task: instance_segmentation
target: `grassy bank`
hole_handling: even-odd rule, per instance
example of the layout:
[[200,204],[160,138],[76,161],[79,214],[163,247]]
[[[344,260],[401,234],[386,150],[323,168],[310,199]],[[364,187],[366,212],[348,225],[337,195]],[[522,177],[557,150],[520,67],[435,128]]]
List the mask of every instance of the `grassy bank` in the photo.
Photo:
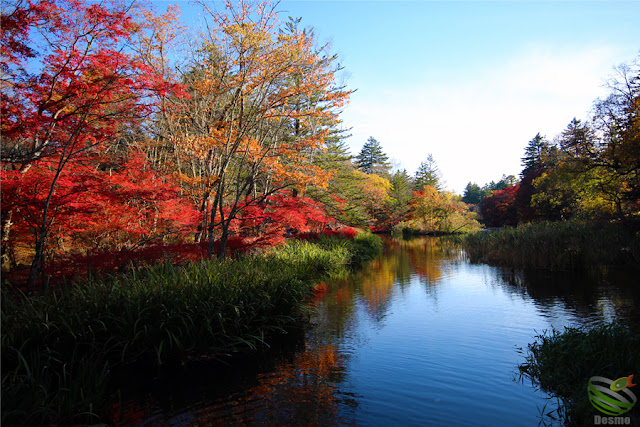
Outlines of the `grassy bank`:
[[576,221],[565,221],[553,223],[533,223],[479,232],[465,237],[464,242],[465,249],[472,261],[528,268],[544,268],[562,270],[579,269],[599,265],[623,265],[640,267],[640,232],[633,231],[619,224]]
[[[561,401],[558,409],[547,414],[543,422],[560,421],[566,424],[579,426],[594,425],[594,415],[606,416],[593,407],[588,399],[587,384],[591,376],[600,376],[614,380],[635,373],[634,382],[640,375],[637,370],[640,366],[640,333],[618,324],[612,324],[589,329],[568,328],[563,331],[554,330],[538,336],[536,341],[525,350],[526,362],[519,367],[522,378],[526,378]],[[640,425],[640,405],[624,415],[632,417],[634,425]],[[638,396],[638,391],[636,387],[629,390]]]
[[381,250],[380,238],[367,234],[359,234],[354,240],[324,237],[315,242],[295,241],[266,253],[233,260],[193,263],[180,267],[164,264],[99,279],[90,279],[50,295],[38,296],[10,295],[2,291],[2,425],[67,425],[98,422],[93,413],[100,413],[111,370],[115,365],[143,360],[156,364],[181,362],[192,356],[254,349],[265,342],[268,336],[304,319],[305,304],[312,294],[313,285],[318,281],[346,273],[350,267],[372,258]]

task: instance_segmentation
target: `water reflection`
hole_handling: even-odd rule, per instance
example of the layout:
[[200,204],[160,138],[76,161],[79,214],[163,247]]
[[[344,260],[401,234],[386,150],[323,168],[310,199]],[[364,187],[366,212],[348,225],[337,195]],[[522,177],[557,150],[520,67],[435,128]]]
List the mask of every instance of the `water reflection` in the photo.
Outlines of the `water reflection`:
[[615,319],[623,319],[629,322],[637,323],[640,319],[638,311],[634,309],[640,301],[640,288],[636,283],[636,273],[631,271],[606,269],[581,272],[522,271],[518,269],[497,268],[493,269],[494,276],[491,280],[492,286],[501,288],[520,298],[533,300],[540,313],[547,318],[553,318],[566,313],[576,322],[585,325],[592,325],[603,322],[609,322]]
[[210,402],[208,406],[192,413],[193,419],[189,422],[195,422],[199,425],[242,425],[258,421],[270,425],[335,425],[345,421],[345,417],[337,412],[339,407],[350,404],[349,398],[339,394],[335,385],[344,379],[344,359],[334,346],[329,344],[321,347],[310,348],[295,355],[293,360],[279,365],[277,372],[259,374],[257,385],[244,391],[236,393],[225,399]]
[[121,388],[122,404],[114,405],[114,425],[227,425],[234,424],[293,425],[351,425],[498,424],[529,425],[538,423],[538,408],[545,404],[545,394],[512,381],[520,357],[515,348],[524,347],[544,328],[605,322],[615,318],[638,321],[633,309],[640,300],[633,276],[618,271],[578,274],[523,271],[469,263],[457,242],[440,237],[409,240],[387,240],[385,254],[361,271],[340,282],[326,284],[327,292],[314,302],[316,309],[310,328],[291,342],[260,355],[257,362],[251,358],[224,368],[190,368],[140,381],[136,388]]
[[[355,275],[345,282],[351,285],[352,295],[361,295],[365,303],[371,318],[379,322],[383,320],[388,309],[390,299],[394,292],[403,292],[405,286],[409,285],[414,280],[419,279],[429,294],[436,296],[436,289],[447,269],[449,264],[453,265],[466,259],[464,253],[454,240],[443,238],[433,238],[423,237],[409,240],[389,239],[385,240],[385,250],[383,256],[369,265],[367,269]],[[340,283],[341,289],[346,283]]]

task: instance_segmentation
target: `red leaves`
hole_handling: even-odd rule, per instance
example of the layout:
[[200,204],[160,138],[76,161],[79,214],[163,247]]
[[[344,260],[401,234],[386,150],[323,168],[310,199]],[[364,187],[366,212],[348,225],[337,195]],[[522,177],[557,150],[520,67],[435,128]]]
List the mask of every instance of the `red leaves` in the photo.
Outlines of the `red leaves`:
[[2,215],[4,219],[10,212],[12,225],[7,236],[7,244],[26,248],[30,247],[34,231],[42,226],[44,206],[48,199],[50,206],[46,227],[50,230],[49,249],[65,257],[70,254],[73,262],[106,264],[110,262],[99,263],[90,257],[83,261],[77,256],[108,250],[127,250],[149,241],[162,240],[162,236],[174,236],[187,234],[199,219],[199,215],[188,201],[182,199],[179,187],[171,177],[163,176],[149,168],[140,152],[133,151],[127,158],[121,160],[83,156],[78,158],[59,174],[55,190],[49,195],[50,186],[57,172],[58,158],[46,158],[22,170],[2,171],[3,191]]
[[123,250],[119,251],[113,250],[96,251],[85,254],[75,254],[54,258],[45,268],[45,273],[52,278],[53,283],[62,280],[84,275],[90,271],[94,274],[107,273],[117,270],[122,270],[132,267],[134,268],[165,261],[169,261],[175,265],[179,265],[189,261],[198,261],[207,257],[206,243],[174,243],[172,244],[155,244],[133,250]]
[[305,240],[317,240],[321,235],[354,238],[359,231],[351,227],[346,227],[336,230],[327,228],[329,222],[333,221],[319,203],[305,197],[296,196],[290,191],[283,190],[260,203],[251,204],[242,208],[242,217],[237,219],[234,223],[233,231],[239,234],[230,237],[227,246],[234,252],[243,252],[253,248],[272,246],[284,242],[287,237]]
[[[248,93],[236,99],[245,115],[254,108],[243,107],[250,99],[264,99],[280,90],[276,105],[258,105],[257,123],[281,120],[300,126],[290,144],[282,144],[287,138],[270,141],[258,131],[269,126],[239,126],[252,121],[229,114],[219,118],[221,134],[242,143],[244,163],[238,162],[233,170],[249,170],[256,176],[252,191],[238,187],[235,198],[231,186],[223,189],[224,176],[210,175],[200,185],[199,213],[186,191],[174,179],[153,169],[140,151],[126,151],[121,144],[140,143],[146,138],[147,118],[161,110],[174,114],[170,103],[185,95],[182,86],[174,82],[154,48],[160,46],[170,33],[171,17],[156,19],[151,12],[139,11],[126,0],[91,2],[80,0],[25,0],[3,9],[0,52],[4,58],[0,70],[4,77],[1,97],[3,146],[1,172],[3,184],[2,216],[4,264],[16,271],[30,264],[29,284],[34,284],[44,272],[57,276],[80,273],[90,268],[104,272],[134,262],[155,262],[169,256],[174,262],[205,257],[204,246],[188,242],[197,239],[217,239],[218,251],[224,251],[224,242],[233,253],[281,243],[287,235],[321,232],[331,220],[319,203],[285,190],[262,199],[262,195],[287,185],[305,185],[324,182],[329,177],[306,160],[307,151],[319,148],[340,103],[350,93],[333,87],[331,62],[320,57],[306,32],[291,28],[291,35],[265,29],[261,32],[277,38],[278,49],[261,49],[272,61],[260,59],[256,65],[258,88],[229,76],[228,93]],[[305,84],[284,82],[275,86],[273,76],[283,72],[279,64],[294,67],[287,73],[303,78]],[[287,103],[296,94],[326,100],[309,102],[309,107],[291,109]],[[210,165],[211,147],[206,147],[205,158],[200,164],[200,172]],[[314,117],[324,120],[309,133],[307,122]],[[203,160],[193,156],[176,169],[183,173],[187,163]],[[356,232],[348,229],[338,232],[352,237]],[[209,224],[201,216],[214,213]],[[228,105],[223,111],[236,111],[236,105]],[[243,200],[246,193],[258,198]],[[347,202],[334,198],[339,206]],[[235,160],[235,152],[225,160]]]
[[482,203],[482,215],[487,226],[494,227],[499,227],[505,225],[510,225],[515,226],[518,222],[518,213],[516,205],[516,195],[520,186],[517,184],[514,186],[509,186],[502,190],[494,191],[492,195],[484,199]]
[[24,59],[34,57],[35,53],[30,45],[29,30],[39,13],[37,9],[31,5],[24,7],[20,4],[13,6],[3,4],[3,8],[0,20],[0,55],[4,59],[0,64],[0,69],[5,73],[9,70],[8,64],[21,65]]
[[[153,111],[154,95],[168,89],[162,76],[146,65],[143,59],[134,55],[131,44],[137,35],[132,6],[128,2],[117,0],[99,3],[76,0],[41,0],[17,5],[9,13],[3,8],[2,53],[15,68],[3,67],[3,91],[1,99],[3,141],[9,148],[3,150],[3,170],[9,164],[20,165],[19,169],[4,173],[10,184],[10,219],[4,223],[9,229],[14,218],[31,233],[24,240],[34,239],[34,251],[29,282],[33,284],[43,269],[45,252],[50,251],[53,239],[57,238],[63,247],[66,239],[93,232],[93,243],[99,246],[106,240],[118,242],[117,230],[127,229],[125,234],[149,235],[173,221],[162,213],[172,206],[162,206],[158,194],[162,185],[155,181],[148,182],[141,176],[127,178],[118,174],[108,176],[133,185],[136,198],[114,203],[118,198],[112,190],[114,186],[99,169],[91,170],[99,161],[99,154],[115,144],[123,127],[135,125]],[[37,27],[40,33],[38,48],[41,61],[26,70],[27,59],[35,57],[36,53],[31,47],[30,33]],[[142,225],[154,215],[152,230]],[[143,186],[157,189],[155,193],[141,190]],[[128,196],[126,190],[118,196]],[[152,205],[155,213],[148,211]]]
[[258,203],[252,203],[242,208],[242,216],[238,218],[234,225],[235,232],[241,230],[244,235],[268,235],[277,241],[284,241],[284,234],[321,230],[325,228],[330,219],[319,203],[305,197],[296,196],[290,191],[282,191],[268,197],[265,201]]
[[133,123],[151,112],[150,95],[168,90],[167,86],[159,76],[140,59],[132,55],[128,47],[136,30],[130,6],[124,2],[97,3],[73,0],[31,2],[27,8],[16,8],[12,14],[3,14],[2,53],[12,63],[20,65],[37,54],[31,47],[30,33],[37,27],[45,36],[38,46],[42,60],[38,67],[20,75],[15,72],[8,81],[13,93],[2,98],[4,136],[16,138],[37,156],[41,156],[43,150],[52,150],[54,155],[66,148],[65,155],[72,155],[73,151],[91,146],[112,143],[118,127],[125,123]]

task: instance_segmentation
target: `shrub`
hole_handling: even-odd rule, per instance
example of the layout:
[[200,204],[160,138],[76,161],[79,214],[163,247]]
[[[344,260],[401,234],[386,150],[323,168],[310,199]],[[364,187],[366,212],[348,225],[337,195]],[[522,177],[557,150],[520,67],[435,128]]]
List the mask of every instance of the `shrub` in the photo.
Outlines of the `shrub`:
[[[638,373],[633,371],[640,366],[640,333],[618,323],[613,323],[596,327],[592,329],[578,328],[567,328],[563,331],[554,330],[537,336],[535,342],[529,345],[525,353],[526,361],[519,366],[520,378],[528,378],[535,385],[550,393],[560,401],[559,408],[546,416],[561,421],[569,425],[592,425],[594,413],[599,414],[589,401],[587,391],[587,382],[591,376],[601,376],[614,380],[622,376]],[[636,421],[640,421],[639,412],[635,412]]]
[[640,266],[640,233],[635,233],[619,224],[611,223],[600,223],[573,220],[553,223],[546,222],[523,224],[516,227],[506,227],[495,230],[482,231],[465,237],[464,246],[471,260],[475,262],[486,262],[526,268],[546,268],[560,270],[578,269],[598,265],[621,265]]

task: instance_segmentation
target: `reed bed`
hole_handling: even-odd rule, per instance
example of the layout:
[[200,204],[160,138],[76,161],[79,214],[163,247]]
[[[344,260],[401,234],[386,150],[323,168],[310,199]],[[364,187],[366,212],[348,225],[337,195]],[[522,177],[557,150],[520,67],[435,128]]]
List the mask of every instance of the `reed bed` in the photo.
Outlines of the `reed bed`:
[[[547,424],[555,423],[559,421],[566,425],[585,426],[594,424],[594,415],[602,415],[590,404],[587,392],[587,381],[593,376],[601,376],[614,380],[634,373],[638,377],[637,370],[640,365],[640,332],[618,323],[613,323],[589,329],[583,328],[566,328],[562,331],[554,330],[538,335],[535,341],[522,351],[525,355],[525,362],[519,366],[520,380],[529,379],[533,384],[549,393],[560,402],[558,407],[549,411],[544,411],[541,422]],[[640,425],[640,412],[635,409],[624,415],[632,417],[632,425]]]
[[157,365],[180,362],[197,355],[215,356],[220,354],[251,350],[265,345],[270,334],[281,332],[305,318],[306,303],[313,294],[313,284],[346,273],[349,267],[374,256],[381,245],[379,237],[362,234],[352,240],[324,237],[315,243],[295,241],[266,253],[229,260],[191,263],[178,267],[167,263],[100,278],[91,278],[48,295],[10,295],[3,287],[2,302],[2,425],[72,425],[98,422],[111,371],[115,365],[144,361]]
[[574,270],[593,266],[620,265],[640,267],[640,233],[622,225],[614,223],[601,223],[581,221],[565,221],[553,223],[546,222],[522,224],[515,227],[506,227],[495,230],[486,230],[466,236],[464,240],[465,249],[472,262],[483,262],[525,268],[542,268],[556,270]]

